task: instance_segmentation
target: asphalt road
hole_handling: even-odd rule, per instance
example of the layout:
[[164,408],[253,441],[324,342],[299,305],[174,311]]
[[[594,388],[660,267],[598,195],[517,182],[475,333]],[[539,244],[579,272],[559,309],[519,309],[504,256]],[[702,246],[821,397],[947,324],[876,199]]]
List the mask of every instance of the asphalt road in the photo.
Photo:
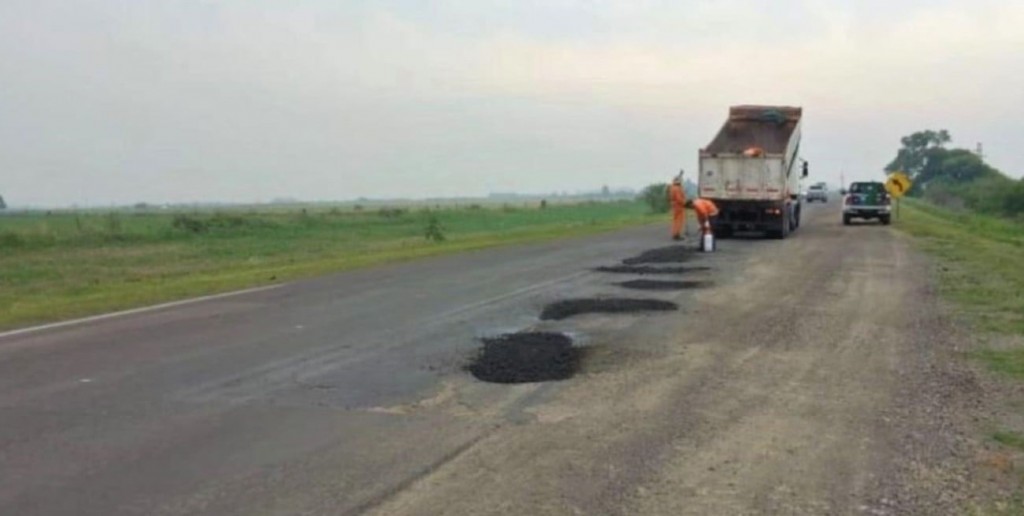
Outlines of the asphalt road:
[[[706,288],[664,292],[630,291],[614,284],[635,276],[591,271],[667,243],[665,226],[545,244],[496,249],[342,274],[260,291],[65,327],[0,337],[0,515],[312,514],[850,514],[954,511],[917,498],[952,488],[948,481],[919,481],[907,469],[948,463],[955,446],[939,447],[956,426],[955,414],[921,415],[917,391],[935,375],[933,350],[949,339],[936,317],[926,278],[907,242],[889,227],[841,227],[836,205],[809,207],[802,229],[788,240],[737,239],[721,241],[719,253],[692,256],[688,264],[712,268],[668,278],[711,281]],[[580,373],[567,381],[516,385],[483,384],[464,371],[485,336],[530,329],[567,332],[588,351]],[[642,297],[676,301],[679,312],[626,315],[590,315],[543,323],[536,317],[549,301],[590,296]],[[924,436],[925,452],[900,440],[908,433]]]

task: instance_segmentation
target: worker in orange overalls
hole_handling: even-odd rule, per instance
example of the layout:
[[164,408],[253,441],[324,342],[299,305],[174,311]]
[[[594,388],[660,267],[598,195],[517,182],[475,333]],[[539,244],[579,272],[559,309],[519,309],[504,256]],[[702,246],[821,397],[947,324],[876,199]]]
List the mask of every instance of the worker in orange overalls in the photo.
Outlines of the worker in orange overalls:
[[709,199],[699,198],[687,203],[687,207],[692,207],[697,217],[698,223],[703,234],[704,231],[711,231],[713,227],[713,220],[719,213],[717,206]]
[[673,218],[672,223],[672,238],[675,240],[681,240],[683,231],[685,227],[685,208],[686,204],[685,193],[682,184],[681,177],[677,176],[673,181],[668,191],[669,201],[671,205]]

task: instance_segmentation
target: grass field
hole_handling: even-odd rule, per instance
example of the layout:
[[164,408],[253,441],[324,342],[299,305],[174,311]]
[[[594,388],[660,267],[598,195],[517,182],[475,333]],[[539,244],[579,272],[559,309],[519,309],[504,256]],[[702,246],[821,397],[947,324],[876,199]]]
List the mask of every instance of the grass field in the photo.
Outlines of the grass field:
[[1000,334],[1024,334],[1024,225],[1004,219],[966,213],[955,213],[920,202],[904,202],[902,218],[898,223],[899,227],[917,237],[922,248],[937,257],[943,294],[953,301],[980,330]]
[[[997,374],[1009,379],[1024,380],[1024,348],[1021,344],[1024,333],[1024,225],[1006,219],[967,213],[956,213],[921,202],[904,202],[903,218],[896,224],[914,236],[921,247],[936,258],[942,293],[951,300],[961,313],[987,341],[1005,340],[1008,344],[972,352],[970,356]],[[998,418],[991,424],[997,428],[990,436],[994,441],[1019,451],[1024,451],[1024,433],[1017,418]],[[1012,506],[1024,508],[1019,499]],[[1020,410],[1010,407],[1010,413]],[[984,513],[1003,513],[997,510]]]
[[[496,246],[601,232],[662,219],[637,202],[619,202],[533,207],[453,207],[430,210],[391,208],[357,211],[333,209],[247,210],[196,212],[28,213],[0,216],[0,328],[9,328],[283,281],[371,265]],[[444,239],[425,238],[432,225],[432,235]]]

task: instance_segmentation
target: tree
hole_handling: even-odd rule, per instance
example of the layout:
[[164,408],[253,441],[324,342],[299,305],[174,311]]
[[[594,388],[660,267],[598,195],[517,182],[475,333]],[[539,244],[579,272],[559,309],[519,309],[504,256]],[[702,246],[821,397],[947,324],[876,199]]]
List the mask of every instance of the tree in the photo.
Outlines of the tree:
[[985,163],[981,156],[971,150],[958,148],[946,149],[945,145],[951,140],[946,130],[934,131],[929,130],[914,133],[901,139],[902,146],[894,160],[886,167],[887,171],[903,170],[912,176],[914,184],[909,193],[913,195],[924,195],[928,200],[941,205],[960,209],[968,208],[979,212],[1019,218],[1024,212],[1024,180],[1015,180]]
[[648,186],[643,189],[637,199],[648,205],[653,213],[664,213],[669,210],[668,189],[669,185],[666,183],[656,183]]
[[902,147],[898,150],[897,155],[884,169],[888,172],[902,171],[908,174],[914,182],[910,194],[918,194],[923,188],[928,179],[920,177],[930,163],[934,163],[939,154],[945,151],[944,146],[952,140],[947,130],[943,129],[938,131],[930,130],[919,131],[901,138]]
[[604,184],[601,191],[601,195],[604,197],[609,197],[610,195],[610,190],[608,186]]
[[0,195],[0,210],[3,210],[7,208],[7,206],[2,195]]

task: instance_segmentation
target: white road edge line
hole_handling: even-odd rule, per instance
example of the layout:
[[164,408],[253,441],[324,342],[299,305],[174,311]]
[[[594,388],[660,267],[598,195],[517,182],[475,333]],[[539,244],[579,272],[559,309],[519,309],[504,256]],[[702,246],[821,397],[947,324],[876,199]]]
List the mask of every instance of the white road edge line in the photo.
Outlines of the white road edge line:
[[177,307],[190,304],[271,290],[285,286],[282,284],[271,285],[192,298],[132,309],[58,322],[18,329],[0,333],[0,339],[65,327],[85,324],[115,318]]

